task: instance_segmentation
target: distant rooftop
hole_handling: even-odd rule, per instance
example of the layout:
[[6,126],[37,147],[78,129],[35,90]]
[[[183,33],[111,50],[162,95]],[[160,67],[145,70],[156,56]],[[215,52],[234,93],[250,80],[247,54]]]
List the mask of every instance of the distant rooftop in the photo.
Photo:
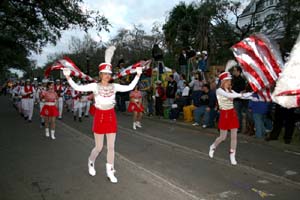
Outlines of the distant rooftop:
[[251,15],[255,10],[257,7],[257,11],[256,13],[264,12],[266,10],[271,8],[275,8],[278,2],[277,0],[251,0],[251,1],[246,7],[243,12],[240,16],[242,18]]

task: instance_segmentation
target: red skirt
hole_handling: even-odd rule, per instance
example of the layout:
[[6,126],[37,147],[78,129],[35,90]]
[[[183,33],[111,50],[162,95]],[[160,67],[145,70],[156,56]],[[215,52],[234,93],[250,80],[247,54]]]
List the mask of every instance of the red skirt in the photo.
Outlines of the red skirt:
[[56,106],[54,105],[44,105],[40,113],[41,116],[50,117],[55,117],[59,116],[59,112]]
[[133,102],[130,102],[128,106],[128,112],[143,112],[144,110],[144,108],[142,104],[140,103],[137,104]]
[[95,107],[94,108],[94,117],[92,131],[97,134],[103,134],[116,133],[117,131],[117,123],[115,111],[114,109],[106,110],[101,110]]
[[218,128],[222,130],[228,130],[232,129],[239,128],[239,123],[236,111],[233,109],[229,109],[231,110],[220,110],[220,115],[219,119]]

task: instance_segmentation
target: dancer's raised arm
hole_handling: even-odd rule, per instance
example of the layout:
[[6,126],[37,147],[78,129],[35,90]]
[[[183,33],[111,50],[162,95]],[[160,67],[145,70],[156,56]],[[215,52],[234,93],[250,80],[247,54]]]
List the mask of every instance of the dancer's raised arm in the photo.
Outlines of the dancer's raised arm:
[[71,72],[71,70],[67,68],[64,68],[63,71],[63,73],[71,87],[78,91],[88,92],[89,91],[96,91],[97,89],[97,84],[95,83],[91,83],[84,85],[80,85],[76,84],[70,76]]

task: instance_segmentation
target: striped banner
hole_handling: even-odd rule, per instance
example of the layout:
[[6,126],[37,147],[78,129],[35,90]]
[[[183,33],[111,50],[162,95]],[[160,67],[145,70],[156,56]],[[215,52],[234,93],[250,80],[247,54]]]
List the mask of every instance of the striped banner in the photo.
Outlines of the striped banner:
[[256,34],[247,38],[232,46],[231,48],[237,60],[240,64],[243,70],[245,76],[254,92],[258,92],[260,97],[266,100],[271,101],[271,96],[270,89],[266,89],[274,85],[278,78],[282,70],[283,66],[283,62],[280,54],[278,49],[272,43],[267,37],[261,34]]
[[92,82],[95,81],[94,79],[87,75],[82,72],[75,64],[71,59],[65,56],[63,59],[61,59],[54,64],[54,65],[47,68],[45,72],[45,77],[48,77],[50,74],[52,70],[57,70],[65,68],[69,68],[71,71],[71,75],[77,77],[81,79]]
[[129,66],[122,71],[113,76],[113,79],[121,78],[125,76],[129,76],[128,75],[136,73],[136,68],[138,67],[142,67],[144,71],[145,70],[149,68],[151,64],[151,60],[146,60],[148,61],[140,61],[134,64]]

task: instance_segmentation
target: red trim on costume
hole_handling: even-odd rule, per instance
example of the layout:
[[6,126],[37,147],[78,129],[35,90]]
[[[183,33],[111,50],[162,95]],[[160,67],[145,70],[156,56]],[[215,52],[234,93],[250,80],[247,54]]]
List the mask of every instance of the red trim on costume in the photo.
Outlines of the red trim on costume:
[[31,92],[31,94],[29,94],[23,95],[22,98],[30,98],[31,95],[32,95],[33,91],[33,87],[31,84],[29,88],[26,88],[29,86],[24,86],[24,90],[26,94],[27,93]]

